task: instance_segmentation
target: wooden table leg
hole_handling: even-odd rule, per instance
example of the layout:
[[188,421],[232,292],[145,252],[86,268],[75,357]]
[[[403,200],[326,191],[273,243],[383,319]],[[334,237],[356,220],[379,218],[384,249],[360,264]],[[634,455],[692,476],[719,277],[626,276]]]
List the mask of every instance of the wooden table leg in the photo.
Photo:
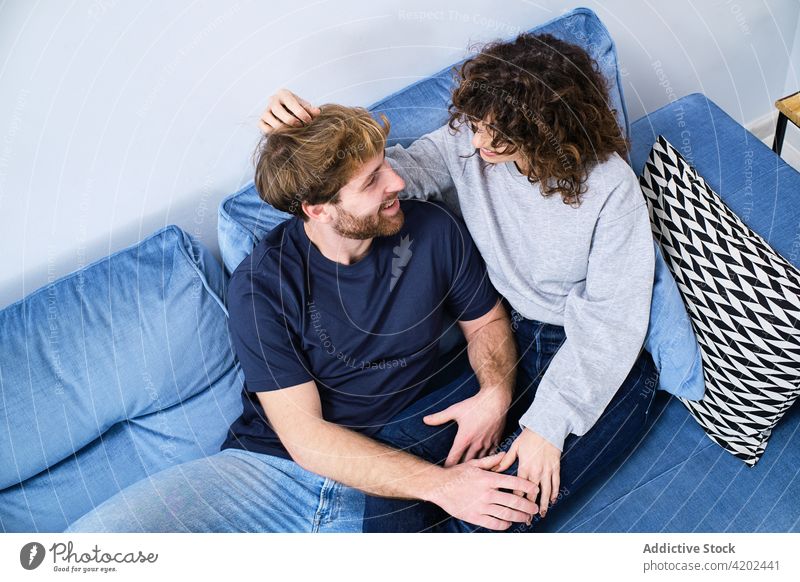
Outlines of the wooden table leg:
[[783,113],[779,112],[773,144],[772,149],[776,154],[780,155],[784,139],[788,118]]

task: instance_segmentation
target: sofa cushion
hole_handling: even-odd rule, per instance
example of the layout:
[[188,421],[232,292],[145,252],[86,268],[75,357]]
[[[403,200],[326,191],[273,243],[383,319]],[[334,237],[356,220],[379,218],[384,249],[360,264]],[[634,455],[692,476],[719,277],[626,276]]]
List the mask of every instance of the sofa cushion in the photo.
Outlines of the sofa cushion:
[[769,446],[756,467],[750,467],[711,441],[677,398],[661,392],[653,405],[649,426],[639,441],[634,443],[618,463],[608,469],[579,492],[578,497],[561,508],[553,507],[542,524],[543,532],[727,532],[800,532],[800,479],[797,472],[800,465],[800,407],[794,406],[773,431]]
[[261,200],[254,184],[252,183],[222,200],[218,212],[218,240],[224,267],[228,275],[232,273],[242,260],[248,256],[259,241],[276,226],[291,217],[291,214],[278,210]]
[[217,452],[229,425],[241,411],[241,376],[230,345],[224,299],[225,275],[211,253],[176,226],[168,226],[140,242],[47,285],[0,312],[0,330],[4,339],[0,359],[0,420],[4,434],[0,442],[0,521],[5,531],[61,531],[76,518],[127,485],[171,465]]
[[[401,144],[405,147],[421,136],[443,125],[447,120],[451,93],[455,85],[454,68],[460,67],[461,62],[449,66],[429,77],[403,88],[372,105],[369,109],[376,115],[383,113],[393,122],[389,138],[389,145]],[[587,8],[577,8],[527,31],[536,34],[550,34],[565,41],[582,47],[597,63],[600,71],[607,81],[609,90],[609,108],[615,111],[622,134],[628,137],[629,131],[627,113],[623,96],[615,44],[608,31],[594,12]]]
[[668,141],[660,135],[651,152],[641,177],[642,189],[648,199],[653,231],[665,251],[666,259],[687,304],[702,352],[706,381],[706,395],[701,402],[686,402],[688,409],[714,441],[750,465],[754,465],[763,453],[772,429],[800,394],[800,276],[800,272],[776,252],[732,212]]
[[651,355],[659,373],[658,389],[689,400],[701,400],[706,392],[701,354],[697,340],[677,285],[665,260],[658,241],[654,240],[655,264],[653,290],[648,328],[645,338],[645,348]]

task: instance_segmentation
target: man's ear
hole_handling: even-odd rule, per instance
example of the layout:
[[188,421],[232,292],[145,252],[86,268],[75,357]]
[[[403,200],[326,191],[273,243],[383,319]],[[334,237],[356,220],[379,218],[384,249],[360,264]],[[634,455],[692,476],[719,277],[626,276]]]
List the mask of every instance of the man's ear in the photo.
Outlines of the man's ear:
[[333,219],[329,211],[329,204],[310,204],[307,202],[302,202],[301,207],[310,220],[322,223],[330,223]]

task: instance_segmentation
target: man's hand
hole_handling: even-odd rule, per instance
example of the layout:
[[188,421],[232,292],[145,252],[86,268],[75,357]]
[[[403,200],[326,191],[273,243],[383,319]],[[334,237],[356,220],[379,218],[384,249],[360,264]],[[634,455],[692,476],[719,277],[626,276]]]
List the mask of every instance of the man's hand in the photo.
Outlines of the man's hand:
[[458,426],[457,433],[444,465],[446,469],[459,463],[486,456],[496,448],[502,436],[507,411],[510,404],[509,394],[504,390],[493,388],[482,388],[476,395],[455,404],[442,411],[424,417],[423,421],[430,426],[437,426],[454,420]]
[[280,89],[269,98],[268,104],[260,119],[259,126],[262,131],[267,134],[284,125],[295,126],[308,123],[320,112],[319,108],[313,106],[287,89]]
[[511,403],[515,381],[516,345],[512,336],[507,311],[499,298],[493,308],[478,318],[457,321],[467,341],[469,361],[481,388],[477,394],[438,413],[429,415],[423,419],[427,425],[437,426],[453,420],[458,424],[457,433],[444,465],[448,467],[489,454],[495,449],[502,436],[507,411]]
[[[509,528],[513,522],[529,523],[538,510],[537,505],[531,500],[535,498],[536,487],[530,482],[518,477],[490,471],[503,459],[503,452],[491,456],[474,460],[445,469],[444,478],[436,488],[431,491],[428,500],[438,505],[454,517],[482,527],[494,530],[504,530]],[[502,489],[523,491],[527,498],[502,491]]]
[[536,491],[528,499],[535,500],[541,486],[541,495],[539,504],[541,517],[545,517],[549,505],[557,500],[560,484],[560,465],[561,451],[544,438],[526,427],[513,443],[508,451],[496,469],[498,471],[506,471],[518,457],[519,461],[517,475],[530,482],[536,487]]

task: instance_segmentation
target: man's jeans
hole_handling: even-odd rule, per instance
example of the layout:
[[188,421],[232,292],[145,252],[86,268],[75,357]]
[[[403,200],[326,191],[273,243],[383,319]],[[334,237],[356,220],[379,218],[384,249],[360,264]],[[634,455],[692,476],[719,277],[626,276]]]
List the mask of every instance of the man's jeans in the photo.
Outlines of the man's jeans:
[[[274,456],[234,449],[226,449],[213,455],[171,467],[131,485],[80,518],[67,529],[68,533],[85,532],[361,532],[366,494],[331,479],[325,478],[304,469],[295,462]],[[445,368],[430,380],[431,390],[450,383],[455,376],[450,368]]]
[[[83,532],[361,532],[364,514],[365,493],[308,471],[292,461],[269,455],[235,449],[226,449],[213,455],[171,467],[127,487],[73,523],[66,531],[70,533]],[[446,368],[434,376],[429,383],[432,389],[448,384],[454,377],[451,368]]]
[[[594,426],[581,437],[571,434],[565,440],[561,461],[558,500],[548,510],[548,515],[557,510],[600,471],[630,449],[644,431],[658,381],[658,373],[648,352],[643,349],[631,371]],[[433,428],[421,422],[424,416],[444,409],[475,394],[479,387],[472,370],[467,369],[454,381],[432,392],[405,410],[379,434],[379,439],[440,465],[445,460],[457,431],[455,422]],[[507,451],[521,430],[517,421],[531,404],[544,372],[566,337],[564,327],[524,319],[511,308],[512,326],[519,353],[516,390],[513,404],[507,416],[505,437],[500,448]],[[396,500],[366,496],[364,531],[483,531],[475,526],[448,516],[436,506],[425,502]],[[515,523],[508,531],[535,531],[542,518],[536,515],[531,526]],[[517,474],[516,461],[505,473]]]
[[361,532],[365,497],[363,493],[305,470],[294,462],[274,456],[234,449],[226,449],[214,455],[174,466],[130,486],[79,519],[67,529],[68,533],[83,532]]

